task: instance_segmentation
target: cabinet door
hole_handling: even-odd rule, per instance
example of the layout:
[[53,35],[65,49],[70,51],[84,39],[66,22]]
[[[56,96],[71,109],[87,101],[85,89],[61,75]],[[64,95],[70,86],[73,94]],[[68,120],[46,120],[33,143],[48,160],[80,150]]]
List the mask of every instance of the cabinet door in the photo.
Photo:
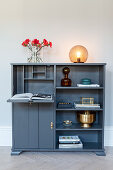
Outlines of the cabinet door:
[[14,147],[15,149],[30,148],[38,148],[38,105],[36,104],[31,104],[33,105],[20,103],[15,103],[13,107],[13,131]]
[[30,148],[38,148],[38,104],[29,104],[29,113],[28,117],[29,115],[28,122],[28,138],[29,136],[28,141],[29,141],[28,146]]
[[28,104],[26,104],[14,103],[13,106],[13,134],[14,144],[14,148],[18,149],[19,148],[26,148],[28,145]]
[[52,149],[53,147],[53,131],[54,133],[53,127],[51,130],[51,122],[53,122],[53,112],[54,114],[53,108],[53,104],[52,104],[43,103],[39,104],[39,148],[42,149]]

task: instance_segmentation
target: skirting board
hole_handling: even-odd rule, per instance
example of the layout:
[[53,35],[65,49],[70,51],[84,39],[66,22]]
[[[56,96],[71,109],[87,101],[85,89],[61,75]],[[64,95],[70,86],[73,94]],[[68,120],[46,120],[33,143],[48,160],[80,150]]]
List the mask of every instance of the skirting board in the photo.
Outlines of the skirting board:
[[113,126],[105,126],[104,131],[105,132],[104,136],[104,140],[105,146],[113,146]]
[[[1,126],[0,129],[0,146],[11,146],[12,142],[12,128],[10,127],[5,126]],[[105,143],[105,146],[113,146],[113,126],[106,126],[105,129],[105,141],[104,139]]]
[[0,126],[0,146],[11,146],[12,144],[12,128],[10,127],[4,126]]

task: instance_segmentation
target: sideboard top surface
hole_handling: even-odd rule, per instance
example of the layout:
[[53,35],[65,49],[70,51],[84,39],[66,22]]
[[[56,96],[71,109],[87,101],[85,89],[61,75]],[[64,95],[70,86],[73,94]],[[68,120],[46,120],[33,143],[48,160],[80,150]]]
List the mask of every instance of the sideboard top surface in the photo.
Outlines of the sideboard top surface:
[[85,66],[89,65],[93,65],[91,66],[96,65],[106,65],[106,63],[11,63],[11,65],[67,65],[80,66],[78,65],[84,66],[85,64]]

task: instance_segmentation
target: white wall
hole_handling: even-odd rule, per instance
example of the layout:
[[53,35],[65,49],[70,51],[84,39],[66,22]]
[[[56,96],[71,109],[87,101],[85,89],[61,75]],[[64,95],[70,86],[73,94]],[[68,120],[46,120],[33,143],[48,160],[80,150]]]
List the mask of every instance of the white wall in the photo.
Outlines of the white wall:
[[21,43],[24,39],[29,38],[31,39],[36,38],[42,39],[45,37],[53,42],[53,48],[49,50],[45,54],[45,61],[52,62],[70,62],[68,55],[70,50],[72,46],[79,44],[83,45],[87,48],[89,53],[89,57],[87,62],[107,62],[106,85],[106,115],[105,122],[106,126],[113,130],[113,111],[112,107],[113,99],[113,46],[113,0],[40,0],[42,1],[34,0],[3,0],[0,5],[0,82],[0,127],[11,127],[11,105],[5,101],[10,97],[11,89],[10,83],[11,79],[10,74],[10,62],[26,62],[28,52],[25,48],[21,46]]

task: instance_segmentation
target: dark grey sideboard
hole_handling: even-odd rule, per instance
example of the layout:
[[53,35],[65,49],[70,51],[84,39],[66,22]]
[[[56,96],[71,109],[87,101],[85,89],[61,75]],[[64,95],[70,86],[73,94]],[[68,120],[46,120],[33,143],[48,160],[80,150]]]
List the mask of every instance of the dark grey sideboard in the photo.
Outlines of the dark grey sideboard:
[[[14,63],[11,64],[12,80],[12,96],[16,94],[23,93],[48,93],[53,95],[53,100],[47,101],[40,100],[31,102],[27,102],[23,100],[12,102],[12,155],[20,154],[23,151],[77,151],[94,152],[98,155],[105,155],[104,144],[104,126],[105,104],[105,63],[39,63]],[[93,109],[96,113],[96,120],[93,124],[91,128],[82,128],[77,120],[76,115],[78,110],[73,107],[61,109],[57,108],[57,104],[59,101],[70,102],[72,103],[77,100],[80,100],[80,97],[94,97],[96,102],[96,103],[100,103],[101,107],[100,109]],[[58,144],[58,140],[60,135],[78,135],[83,143],[83,149],[60,149]],[[69,77],[72,81],[72,87],[61,87],[61,80],[64,76],[62,71],[65,66],[68,66],[70,69]],[[77,86],[78,82],[79,84],[83,78],[87,78],[91,79],[93,83],[100,84],[100,87],[86,87],[82,88]],[[68,119],[73,121],[72,127],[64,127],[62,124],[63,121]]]

